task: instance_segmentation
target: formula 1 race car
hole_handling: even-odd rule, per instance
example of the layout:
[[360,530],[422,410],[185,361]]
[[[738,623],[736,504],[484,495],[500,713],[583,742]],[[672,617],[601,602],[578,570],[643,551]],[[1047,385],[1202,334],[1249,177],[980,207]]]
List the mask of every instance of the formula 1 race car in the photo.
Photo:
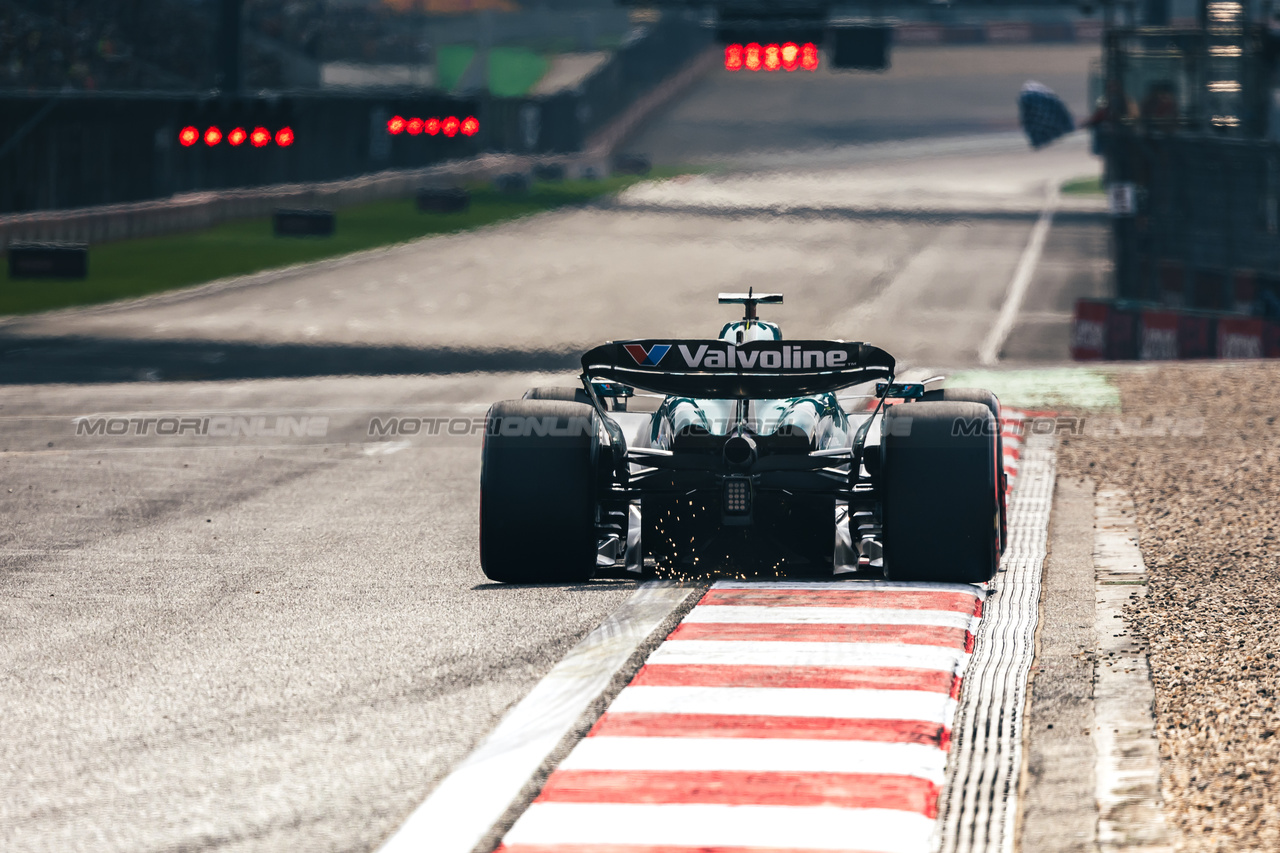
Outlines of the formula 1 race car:
[[[522,399],[493,404],[486,419],[481,474],[480,555],[488,578],[511,583],[571,582],[620,572],[683,575],[712,571],[836,573],[883,571],[892,580],[974,583],[992,579],[1007,536],[999,402],[989,391],[967,389],[926,390],[924,384],[896,384],[894,357],[871,344],[814,340],[784,341],[778,325],[758,319],[757,305],[782,303],[781,294],[720,294],[720,303],[745,305],[745,317],[727,324],[714,340],[639,340],[606,343],[582,355],[581,388],[531,388]],[[862,395],[836,396],[861,385]],[[651,411],[635,411],[646,396]]]

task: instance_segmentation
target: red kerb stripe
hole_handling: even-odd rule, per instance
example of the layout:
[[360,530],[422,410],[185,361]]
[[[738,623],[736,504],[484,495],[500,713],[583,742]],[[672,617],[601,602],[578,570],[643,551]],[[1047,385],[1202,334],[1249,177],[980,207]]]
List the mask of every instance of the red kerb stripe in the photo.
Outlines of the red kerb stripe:
[[949,742],[949,730],[937,723],[921,720],[847,719],[843,718],[629,712],[606,712],[593,727],[588,736],[641,737],[694,737],[816,739],[928,744],[946,749]]
[[854,589],[811,590],[799,589],[712,589],[707,592],[700,602],[700,606],[729,605],[849,607],[868,607],[881,609],[936,610],[966,613],[970,611],[975,595],[971,593],[907,589],[858,590]]
[[635,804],[665,805],[670,804],[814,806],[908,811],[935,818],[938,789],[934,782],[914,776],[818,772],[593,770],[560,770],[552,774],[535,802]]
[[678,626],[667,639],[674,640],[827,642],[840,643],[898,643],[958,648],[966,646],[966,629],[940,626],[898,625],[848,625],[773,623],[758,624],[746,623],[686,623]]
[[789,688],[916,690],[950,694],[956,678],[952,673],[941,670],[877,667],[852,667],[848,668],[787,666],[650,664],[643,667],[630,683],[635,686],[653,686],[758,687]]

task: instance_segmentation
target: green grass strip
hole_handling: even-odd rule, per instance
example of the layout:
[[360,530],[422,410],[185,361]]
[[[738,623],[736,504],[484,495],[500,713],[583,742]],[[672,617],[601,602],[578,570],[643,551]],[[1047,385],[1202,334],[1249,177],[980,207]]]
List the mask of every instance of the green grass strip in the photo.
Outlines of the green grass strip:
[[453,90],[470,64],[475,53],[475,48],[470,45],[462,44],[458,45],[445,45],[438,48],[436,58],[436,85],[442,91],[448,92]]
[[1061,193],[1069,195],[1102,195],[1105,191],[1101,176],[1078,178],[1066,181],[1061,186]]
[[1120,411],[1120,392],[1107,373],[1088,368],[1060,368],[997,370],[970,370],[948,375],[947,387],[983,387],[995,393],[1004,405],[1035,411],[1078,410],[1107,411]]
[[[644,179],[620,177],[535,184],[527,195],[503,195],[485,186],[472,187],[471,206],[464,214],[419,213],[413,199],[386,200],[338,210],[334,236],[326,238],[274,237],[270,218],[230,221],[202,231],[95,245],[90,248],[89,274],[85,280],[9,279],[7,263],[0,263],[0,315],[20,314],[127,299],[199,284],[226,277],[237,276],[409,241],[431,235],[457,232],[570,205],[578,205],[621,190]],[[655,170],[651,178],[671,177],[689,170]]]
[[517,97],[526,94],[546,73],[550,66],[549,60],[540,54],[526,48],[510,47],[496,47],[490,50],[488,61],[489,90],[492,95],[500,97]]

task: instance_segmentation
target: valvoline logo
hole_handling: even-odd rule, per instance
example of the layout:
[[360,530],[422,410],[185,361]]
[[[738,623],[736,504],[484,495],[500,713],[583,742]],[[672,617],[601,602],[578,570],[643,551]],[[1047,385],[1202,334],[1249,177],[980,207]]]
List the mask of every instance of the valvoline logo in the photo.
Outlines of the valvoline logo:
[[647,352],[641,344],[626,344],[625,348],[639,366],[657,366],[672,347],[667,344],[654,344]]

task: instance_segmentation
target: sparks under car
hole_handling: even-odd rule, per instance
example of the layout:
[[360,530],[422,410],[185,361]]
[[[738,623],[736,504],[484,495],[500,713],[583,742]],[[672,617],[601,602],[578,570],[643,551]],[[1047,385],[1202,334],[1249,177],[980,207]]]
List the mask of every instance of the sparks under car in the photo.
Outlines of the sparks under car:
[[[716,569],[840,574],[881,570],[892,580],[978,582],[992,579],[1005,543],[1005,495],[997,398],[988,391],[967,388],[926,391],[924,385],[894,383],[895,359],[875,346],[856,342],[783,339],[779,325],[758,319],[758,304],[780,304],[781,295],[721,294],[720,302],[745,305],[745,315],[708,340],[640,340],[606,343],[582,355],[581,388],[532,388],[520,399],[493,404],[487,416],[481,474],[480,553],[483,571],[492,580],[514,583],[577,582],[598,573],[695,572]],[[647,411],[634,411],[637,392],[653,397]]]

